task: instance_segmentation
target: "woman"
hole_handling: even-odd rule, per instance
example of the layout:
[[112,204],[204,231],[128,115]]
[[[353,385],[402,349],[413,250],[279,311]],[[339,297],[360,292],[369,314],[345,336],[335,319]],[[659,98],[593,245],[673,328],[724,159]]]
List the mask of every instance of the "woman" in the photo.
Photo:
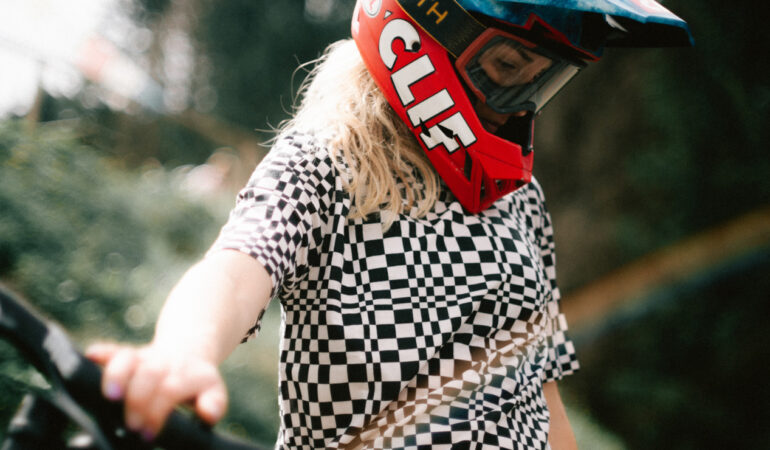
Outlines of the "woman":
[[690,44],[686,24],[654,2],[561,1],[544,7],[541,1],[489,1],[361,0],[355,8],[352,26],[353,40],[333,44],[307,79],[299,111],[282,128],[269,155],[260,163],[211,251],[186,274],[171,293],[160,316],[152,343],[140,348],[106,344],[90,347],[89,357],[105,365],[103,390],[108,398],[125,399],[127,425],[152,440],[175,404],[192,399],[201,418],[214,424],[226,410],[226,392],[217,367],[243,338],[257,333],[260,316],[270,298],[278,298],[283,308],[285,329],[281,345],[280,386],[281,423],[279,447],[403,448],[407,447],[577,448],[555,382],[578,368],[573,345],[565,335],[566,323],[559,310],[551,223],[539,185],[531,178],[532,126],[535,115],[555,93],[589,61],[597,60],[604,45]]

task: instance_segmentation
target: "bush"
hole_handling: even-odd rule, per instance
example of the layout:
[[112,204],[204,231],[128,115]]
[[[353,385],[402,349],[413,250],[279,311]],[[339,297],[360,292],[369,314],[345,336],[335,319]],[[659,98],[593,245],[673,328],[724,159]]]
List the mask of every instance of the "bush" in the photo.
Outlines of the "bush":
[[143,269],[155,259],[183,262],[201,253],[216,230],[213,216],[204,206],[185,199],[168,174],[158,170],[137,174],[123,173],[115,169],[93,149],[80,144],[65,130],[44,127],[34,134],[24,133],[17,121],[0,125],[0,210],[0,276],[26,295],[30,300],[70,328],[78,328],[90,323],[104,323],[117,330],[126,324],[121,311],[145,295],[143,282]]
[[[172,173],[158,167],[141,171],[126,172],[113,167],[102,151],[80,143],[72,132],[53,125],[41,125],[31,133],[19,122],[11,121],[0,124],[0,280],[25,296],[30,303],[74,333],[76,341],[91,341],[94,337],[142,342],[151,336],[154,319],[165,296],[182,271],[203,253],[213,240],[224,217],[207,206],[190,198],[180,187],[181,170]],[[2,430],[15,409],[23,390],[18,381],[34,380],[34,375],[5,342],[0,342],[0,426]],[[231,428],[239,430],[238,421],[247,421],[253,434],[269,437],[274,424],[264,425],[274,417],[244,418],[252,415],[234,398],[230,416]]]

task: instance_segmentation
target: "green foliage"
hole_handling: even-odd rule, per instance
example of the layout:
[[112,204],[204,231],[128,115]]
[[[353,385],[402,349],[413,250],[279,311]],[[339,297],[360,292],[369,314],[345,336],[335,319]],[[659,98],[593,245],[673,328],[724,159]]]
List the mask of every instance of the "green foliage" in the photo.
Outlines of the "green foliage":
[[165,254],[167,259],[188,259],[203,252],[201,235],[212,235],[213,216],[206,208],[184,198],[180,190],[173,187],[169,176],[159,171],[135,175],[123,173],[113,168],[92,149],[80,144],[66,132],[55,128],[42,128],[39,133],[25,133],[18,123],[8,122],[0,125],[3,146],[0,155],[0,207],[3,211],[0,221],[0,277],[11,281],[20,291],[68,326],[79,327],[87,323],[102,323],[118,329],[125,325],[117,312],[144,294],[131,282],[153,251]]
[[[167,171],[161,167],[127,172],[103,156],[105,152],[81,143],[70,130],[54,125],[39,125],[36,131],[29,133],[19,121],[0,122],[0,280],[25,296],[37,309],[61,324],[83,343],[100,338],[144,343],[151,335],[154,319],[165,296],[184,270],[203,253],[213,240],[225,218],[221,207],[194,200],[181,188],[184,170]],[[238,357],[235,362],[228,362],[224,370],[231,396],[231,407],[222,428],[267,442],[274,438],[277,427],[277,387],[275,383],[277,319],[274,312],[269,315],[275,323],[264,327],[267,337],[259,346],[260,358]],[[24,391],[24,383],[39,383],[40,379],[4,341],[0,340],[0,435]],[[254,398],[264,400],[254,407]]]
[[349,36],[350,16],[354,2],[350,0],[331,2],[335,12],[325,21],[308,21],[304,1],[276,2],[268,0],[232,0],[227,2],[203,1],[203,8],[198,17],[200,23],[196,30],[196,36],[212,67],[210,82],[219,99],[213,113],[231,122],[251,128],[266,128],[266,123],[273,126],[289,116],[299,82],[305,77],[305,72],[294,73],[298,65],[316,59],[329,43]]
[[167,10],[170,0],[138,0],[137,2],[141,7],[142,12],[146,14],[160,14]]
[[[161,297],[155,286],[168,288],[170,278],[178,275],[180,264],[202,253],[205,239],[211,240],[216,231],[212,215],[206,207],[186,199],[169,174],[161,170],[138,174],[124,173],[115,169],[93,149],[81,144],[68,132],[53,126],[43,126],[30,133],[18,122],[0,122],[0,275],[0,279],[22,293],[39,309],[78,334],[128,340],[147,339],[151,330],[151,318]],[[7,345],[0,346],[0,370],[4,377],[27,379],[25,366],[15,358]],[[7,419],[18,399],[18,389],[1,389],[0,394],[0,418]]]
[[124,166],[139,167],[150,161],[162,163],[167,169],[190,164],[203,164],[211,154],[213,143],[194,131],[165,116],[159,116],[152,114],[127,114],[123,111],[114,111],[102,105],[85,107],[78,101],[85,94],[81,93],[73,100],[45,96],[41,116],[41,122],[56,121],[73,122],[73,132],[77,132],[80,141],[103,155]]
[[767,82],[770,61],[757,52],[769,42],[753,3],[745,0],[725,4],[714,1],[671,0],[665,4],[688,21],[695,38],[695,48],[607,49],[601,61],[591,65],[546,108],[537,124],[535,171],[544,187],[553,215],[560,258],[559,275],[563,288],[577,287],[653,250],[766,204],[770,199],[770,159],[765,155],[770,134],[770,87]]
[[[695,48],[628,51],[621,57],[614,51],[602,71],[612,81],[615,73],[624,73],[608,89],[617,89],[623,107],[608,109],[578,121],[587,129],[594,118],[607,139],[587,151],[600,152],[604,171],[592,180],[594,196],[606,201],[593,211],[592,222],[612,218],[603,245],[613,249],[605,270],[764,205],[770,200],[770,159],[765,155],[770,134],[770,91],[766,80],[770,61],[756,52],[769,42],[754,4],[744,1],[729,3],[678,0],[665,3],[689,21],[696,39]],[[767,358],[770,345],[765,329],[770,262],[766,255],[757,261],[730,262],[723,272],[710,273],[663,292],[632,316],[608,321],[603,336],[579,348],[583,370],[565,385],[605,426],[620,436],[631,449],[662,448],[692,449],[713,448],[762,448],[768,441],[766,405],[770,404],[770,393],[762,384],[762,362]],[[607,252],[595,249],[583,257],[604,262]],[[577,277],[588,281],[601,273],[587,271]],[[604,98],[586,100],[590,105],[609,101]],[[570,227],[555,217],[556,227]]]
[[[666,50],[656,53],[642,62],[647,76],[641,87],[641,113],[651,130],[646,139],[626,161],[626,169],[637,200],[626,216],[631,221],[645,223],[659,235],[659,239],[649,239],[652,246],[664,244],[702,228],[715,225],[770,200],[770,186],[766,174],[770,172],[770,162],[764,153],[770,136],[770,89],[763,74],[770,70],[770,61],[757,54],[755,43],[769,42],[751,2],[734,2],[727,7],[716,1],[696,2],[677,1],[669,5],[689,20],[696,39],[696,45],[693,49]],[[662,221],[671,225],[664,235],[657,226]],[[634,247],[632,234],[627,234],[629,246]]]

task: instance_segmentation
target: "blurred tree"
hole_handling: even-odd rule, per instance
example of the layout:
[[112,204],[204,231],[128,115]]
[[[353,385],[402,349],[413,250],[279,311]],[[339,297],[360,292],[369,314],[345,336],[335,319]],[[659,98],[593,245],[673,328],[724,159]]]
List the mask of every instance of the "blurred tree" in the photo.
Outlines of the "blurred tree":
[[769,44],[750,1],[731,2],[729,7],[713,1],[699,2],[680,0],[665,3],[689,22],[696,40],[695,48],[647,50],[608,49],[603,60],[589,68],[548,107],[539,123],[536,171],[544,185],[554,217],[562,286],[568,290],[646,253],[706,227],[713,226],[770,201],[770,160],[764,156],[770,131],[764,124],[770,123],[770,86],[762,75],[770,69],[770,60],[756,54],[757,43]]
[[770,402],[770,391],[761,380],[763,363],[770,355],[770,338],[763,323],[770,312],[766,294],[770,288],[770,248],[766,249],[657,293],[640,308],[607,321],[600,337],[581,351],[582,373],[564,382],[567,389],[599,419],[622,438],[630,449],[668,448],[685,449],[737,448],[753,449],[764,448],[770,440],[770,430],[766,425],[770,417],[767,406]]
[[[41,125],[31,134],[21,122],[7,121],[0,124],[0,281],[13,287],[38,308],[76,334],[79,340],[98,338],[145,342],[151,335],[154,319],[165,296],[182,271],[203,253],[217,233],[223,214],[192,198],[184,188],[188,171],[169,172],[158,166],[136,171],[118,170],[98,151],[80,142],[67,126],[57,123]],[[18,382],[31,379],[27,365],[20,362],[6,343],[0,340],[0,437],[24,390]],[[275,408],[265,404],[267,412],[254,416],[252,407],[246,411],[247,401],[234,395],[232,410],[226,422],[231,425],[245,423],[250,436],[274,437]],[[240,377],[250,377],[262,390],[270,390],[271,378],[240,367]],[[251,387],[245,386],[240,392],[248,392]]]
[[298,65],[316,59],[329,43],[350,36],[349,25],[353,0],[312,0],[288,2],[275,2],[267,0],[236,0],[225,2],[201,0],[198,16],[199,24],[194,33],[209,66],[209,80],[218,100],[212,112],[225,120],[251,128],[263,128],[276,125],[290,114],[298,85],[304,77],[305,71],[295,72]]
[[[770,160],[766,156],[770,107],[769,60],[760,52],[770,44],[755,5],[747,0],[731,2],[671,0],[664,3],[689,21],[697,42],[694,49],[608,50],[602,61],[590,67],[554,100],[538,121],[535,172],[545,188],[555,225],[560,281],[569,302],[569,291],[653,250],[770,201]],[[156,196],[140,189],[116,193],[97,174],[114,166],[137,167],[154,160],[169,166],[201,163],[223,143],[200,131],[200,123],[226,123],[240,130],[266,129],[287,117],[303,72],[294,73],[297,64],[314,59],[330,41],[347,37],[352,0],[314,0],[275,2],[249,0],[213,1],[135,0],[132,18],[152,32],[153,42],[135,57],[147,59],[148,70],[165,88],[166,114],[155,115],[134,109],[124,113],[95,105],[89,88],[74,103],[48,98],[40,120],[70,120],[79,137],[66,139],[66,156],[42,150],[12,158],[4,156],[0,188],[0,276],[10,277],[37,294],[108,296],[107,305],[127,304],[138,293],[116,294],[115,277],[86,286],[78,284],[93,273],[87,262],[99,262],[100,267],[131,267],[143,261],[144,229],[136,208],[129,195],[139,195],[147,205],[157,206]],[[766,316],[766,265],[743,270],[690,290],[676,291],[647,316],[641,314],[625,334],[609,334],[593,349],[584,349],[583,372],[573,378],[576,393],[584,392],[594,414],[636,448],[708,448],[709,442],[730,445],[715,435],[751,434],[750,426],[762,427],[741,410],[744,398],[765,399],[748,391],[766,348],[759,321]],[[190,256],[211,240],[176,222],[178,213],[159,211],[182,232],[156,237]],[[0,150],[18,148],[25,139],[17,128],[0,131]],[[90,149],[112,156],[110,164],[96,162],[91,152],[81,152],[84,141]],[[211,116],[212,121],[187,122],[178,119],[190,111]],[[59,144],[39,140],[29,148],[59,148]],[[85,308],[79,312],[54,304],[64,314],[92,314]],[[91,201],[89,206],[66,207],[81,198]],[[95,238],[82,243],[84,229]],[[116,251],[101,248],[113,240]],[[732,390],[731,379],[744,386]],[[263,411],[249,415],[261,421]]]
[[[88,323],[109,323],[117,329],[124,324],[121,317],[113,315],[142,294],[127,282],[133,269],[142,264],[152,250],[156,250],[187,259],[197,256],[206,248],[201,236],[212,237],[216,230],[211,213],[205,208],[188,201],[170,185],[168,179],[152,181],[151,172],[143,179],[114,170],[90,148],[79,143],[65,130],[57,127],[45,128],[35,135],[24,133],[14,121],[0,124],[2,138],[0,158],[0,207],[3,211],[0,221],[0,276],[14,280],[21,291],[45,306],[48,311],[70,326],[82,326]],[[73,300],[81,300],[90,308],[87,315],[70,304]],[[173,210],[164,206],[169,200],[176,204]]]
[[[306,72],[296,70],[299,65],[317,58],[329,43],[348,36],[353,0],[307,0],[300,2],[280,2],[236,0],[225,2],[202,0],[179,2],[164,0],[127,0],[121,3],[122,13],[134,20],[135,35],[145,37],[141,30],[149,30],[150,44],[121,49],[148,72],[163,88],[163,114],[143,111],[135,105],[123,110],[105,107],[100,90],[91,86],[83,90],[74,101],[48,97],[40,120],[45,121],[75,116],[86,118],[81,124],[87,137],[129,166],[137,166],[152,158],[166,165],[201,164],[219,146],[243,146],[243,139],[226,142],[213,138],[209,130],[198,128],[201,122],[189,120],[192,115],[205,115],[231,129],[238,129],[241,136],[251,135],[248,140],[256,142],[268,140],[265,135],[254,130],[267,131],[289,116],[298,86]],[[254,155],[264,153],[251,142],[245,164],[254,165]]]
[[[688,20],[697,43],[693,49],[627,50],[608,49],[603,60],[586,70],[547,109],[538,123],[538,143],[535,169],[547,193],[555,225],[560,280],[568,303],[570,291],[595,279],[636,258],[743,213],[770,204],[770,161],[765,155],[770,134],[770,85],[767,80],[770,61],[757,52],[770,44],[754,4],[744,0],[727,4],[711,1],[670,0],[664,4]],[[762,321],[767,315],[767,259],[752,261],[728,261],[719,273],[702,274],[681,286],[658,293],[657,300],[635,310],[635,316],[608,323],[597,341],[581,341],[578,349],[583,371],[564,382],[564,387],[631,448],[762,448],[768,440],[765,407],[770,401],[770,392],[761,384],[762,362],[769,346]]]

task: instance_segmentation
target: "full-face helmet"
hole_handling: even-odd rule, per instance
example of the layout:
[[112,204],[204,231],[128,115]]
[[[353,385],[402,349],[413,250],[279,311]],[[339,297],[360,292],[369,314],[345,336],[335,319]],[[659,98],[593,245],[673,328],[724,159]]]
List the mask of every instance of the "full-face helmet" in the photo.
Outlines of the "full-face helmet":
[[[391,106],[412,132],[445,183],[468,212],[477,213],[487,208],[496,200],[531,181],[534,117],[556,93],[589,62],[598,60],[605,46],[669,46],[692,45],[692,38],[686,23],[653,0],[358,0],[352,20],[352,34],[367,67]],[[509,119],[503,123],[488,123],[481,120],[476,108],[487,108]]]

